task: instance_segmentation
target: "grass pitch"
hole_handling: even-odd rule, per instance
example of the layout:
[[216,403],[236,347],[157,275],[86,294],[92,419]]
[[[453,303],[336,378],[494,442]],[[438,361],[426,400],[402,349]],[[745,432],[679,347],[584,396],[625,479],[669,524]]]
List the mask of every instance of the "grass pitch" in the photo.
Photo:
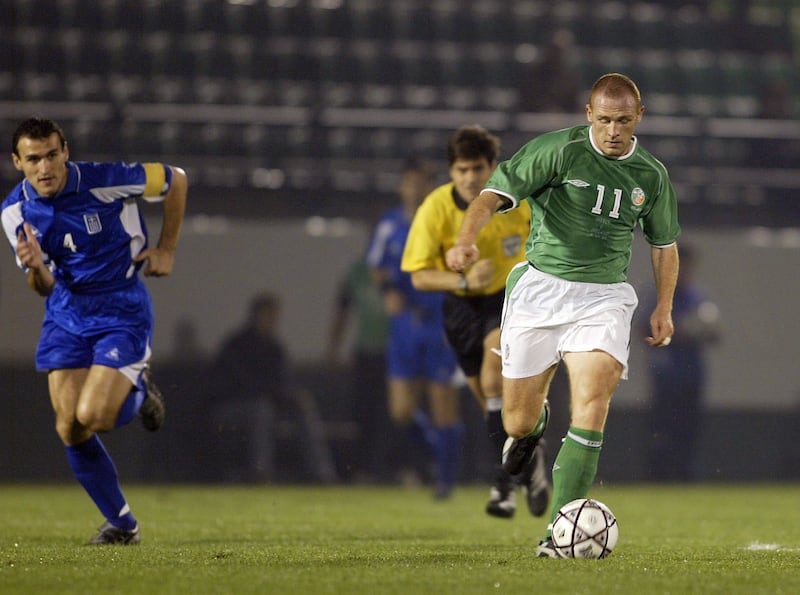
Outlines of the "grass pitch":
[[126,494],[142,527],[142,545],[131,547],[93,547],[84,544],[102,520],[79,486],[6,485],[0,487],[0,593],[153,593],[304,593],[458,593],[626,594],[687,593],[718,594],[800,593],[800,485],[623,486],[594,488],[591,496],[610,505],[620,523],[620,540],[611,558],[599,561],[536,559],[534,550],[546,521],[529,516],[523,504],[513,520],[492,519],[483,513],[488,487],[460,487],[451,502],[434,502],[429,491],[419,488],[349,487],[291,487],[127,486]]

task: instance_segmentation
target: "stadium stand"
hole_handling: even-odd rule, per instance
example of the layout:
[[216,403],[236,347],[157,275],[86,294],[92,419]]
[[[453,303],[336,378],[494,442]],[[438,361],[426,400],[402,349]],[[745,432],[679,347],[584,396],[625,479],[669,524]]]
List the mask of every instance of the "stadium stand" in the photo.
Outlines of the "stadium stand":
[[[166,2],[130,0],[54,0],[45,12],[34,0],[2,0],[0,95],[3,131],[32,108],[62,120],[85,159],[105,158],[122,148],[129,157],[171,155],[198,172],[197,184],[214,192],[208,166],[241,153],[240,168],[270,166],[286,170],[284,193],[306,191],[291,184],[309,177],[291,175],[297,159],[313,159],[314,178],[333,192],[343,185],[339,160],[346,159],[369,205],[385,206],[369,195],[384,192],[377,184],[376,168],[393,166],[412,156],[441,162],[446,135],[461,123],[478,122],[500,134],[508,151],[529,136],[563,121],[543,114],[527,114],[519,99],[519,80],[555,28],[563,28],[575,34],[577,67],[584,89],[601,73],[613,70],[629,73],[641,85],[649,113],[642,131],[651,146],[667,158],[677,185],[701,197],[714,176],[712,171],[701,181],[681,168],[697,163],[732,168],[748,166],[748,139],[768,140],[771,132],[755,123],[742,134],[726,131],[725,123],[762,116],[762,92],[777,80],[788,90],[790,103],[784,117],[790,131],[797,115],[795,54],[791,16],[800,13],[788,2],[766,0],[732,4],[664,1],[516,0],[501,4],[490,0],[400,0],[389,3],[355,0],[181,0]],[[109,125],[122,125],[120,140],[92,139]],[[235,178],[248,180],[250,171],[243,169]]]

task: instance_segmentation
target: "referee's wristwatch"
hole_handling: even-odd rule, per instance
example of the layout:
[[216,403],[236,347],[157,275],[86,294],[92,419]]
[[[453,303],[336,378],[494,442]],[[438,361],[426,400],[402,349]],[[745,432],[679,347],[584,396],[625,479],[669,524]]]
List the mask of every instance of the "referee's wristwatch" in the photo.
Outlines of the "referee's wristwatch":
[[467,280],[466,275],[462,273],[459,278],[457,288],[461,291],[469,291],[468,281]]

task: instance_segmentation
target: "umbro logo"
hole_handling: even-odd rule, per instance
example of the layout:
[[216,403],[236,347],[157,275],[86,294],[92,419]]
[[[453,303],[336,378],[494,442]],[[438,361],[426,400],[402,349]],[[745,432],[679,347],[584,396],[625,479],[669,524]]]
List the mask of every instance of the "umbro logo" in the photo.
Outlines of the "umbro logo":
[[590,183],[587,182],[579,179],[572,179],[566,181],[567,183],[572,185],[576,187],[583,188],[590,186]]

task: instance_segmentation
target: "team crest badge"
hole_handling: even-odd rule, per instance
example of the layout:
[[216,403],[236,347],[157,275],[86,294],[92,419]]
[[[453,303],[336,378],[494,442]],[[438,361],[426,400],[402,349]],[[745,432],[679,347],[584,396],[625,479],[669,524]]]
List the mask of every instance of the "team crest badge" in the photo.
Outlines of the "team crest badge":
[[632,190],[631,196],[631,200],[634,206],[641,206],[645,201],[645,196],[644,192],[641,188],[637,187]]
[[96,234],[102,232],[102,226],[100,218],[97,213],[92,213],[84,215],[84,219],[87,232],[90,234]]
[[502,238],[502,244],[504,255],[507,257],[511,257],[517,254],[521,247],[522,242],[522,238],[518,235]]

